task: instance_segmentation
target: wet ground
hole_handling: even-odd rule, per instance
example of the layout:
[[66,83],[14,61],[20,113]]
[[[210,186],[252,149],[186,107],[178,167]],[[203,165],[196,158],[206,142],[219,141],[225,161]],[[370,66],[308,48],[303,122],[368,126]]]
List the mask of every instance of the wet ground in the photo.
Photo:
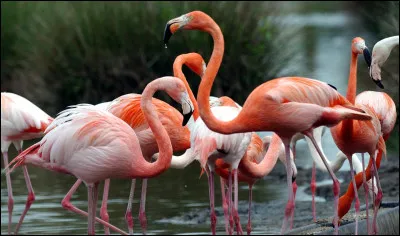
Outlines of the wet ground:
[[[281,197],[273,199],[267,202],[254,202],[252,205],[252,221],[254,233],[279,234],[282,223],[284,207],[287,200],[286,190],[281,187],[280,192]],[[295,209],[294,228],[304,226],[312,223],[311,198],[311,192],[309,186],[311,179],[311,170],[299,168],[297,180],[299,187],[297,192]],[[317,170],[317,176],[318,186],[316,192],[316,209],[317,221],[324,222],[332,222],[333,216],[333,203],[332,182],[328,174]],[[390,156],[388,161],[382,160],[379,172],[384,195],[383,202],[399,202],[399,166],[398,157]],[[196,209],[192,211],[169,219],[164,219],[160,222],[167,222],[173,224],[191,224],[195,225],[210,224],[208,209]],[[282,163],[278,163],[278,166],[262,181],[273,185],[279,183],[283,186],[286,186],[286,178]],[[349,171],[341,171],[336,174],[341,183],[341,195],[345,192],[351,179]],[[245,229],[247,223],[248,205],[247,200],[239,202],[239,213],[243,229]],[[224,220],[223,211],[219,200],[219,207],[216,208],[218,231],[224,232]],[[364,192],[363,188],[359,188],[360,205],[365,204]],[[343,218],[343,223],[348,223],[353,220],[351,212]],[[255,183],[257,188],[259,183]]]

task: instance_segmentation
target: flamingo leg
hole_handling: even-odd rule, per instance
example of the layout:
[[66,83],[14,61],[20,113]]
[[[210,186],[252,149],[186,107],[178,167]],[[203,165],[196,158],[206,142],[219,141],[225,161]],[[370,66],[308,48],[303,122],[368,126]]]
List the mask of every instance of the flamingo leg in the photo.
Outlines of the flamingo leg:
[[383,196],[379,178],[378,174],[378,170],[376,164],[375,158],[372,156],[369,158],[373,158],[373,170],[376,178],[376,182],[378,190],[378,193],[374,202],[374,209],[373,228],[373,233],[376,234],[378,233],[376,221],[378,210],[380,206],[382,199]]
[[139,214],[139,218],[143,234],[145,235],[146,234],[147,222],[145,211],[146,196],[147,184],[147,178],[144,178],[142,181],[142,188],[140,205]]
[[366,219],[367,229],[367,233],[370,234],[369,214],[369,199],[368,192],[369,190],[368,185],[366,181],[365,167],[364,158],[364,153],[361,154],[362,158],[362,165],[363,173],[362,171],[363,179],[363,185],[365,194],[366,210]]
[[[358,217],[360,213],[360,204],[358,195],[358,191],[354,191],[355,193],[355,208],[356,212],[355,221],[356,222],[355,235],[358,235]],[[347,157],[349,161],[350,166],[350,170],[352,178],[353,186],[355,190],[357,190],[357,186],[355,180],[354,171],[352,160],[352,155],[347,156]]]
[[[295,200],[297,189],[298,186],[297,185],[293,177],[292,179],[293,196],[294,201],[293,202],[293,207],[295,210],[295,205],[296,201]],[[294,142],[292,145],[292,150],[294,162],[296,159],[296,143],[298,142]],[[293,227],[294,219],[294,211],[293,209],[290,219],[290,229],[294,228]]]
[[[11,232],[12,220],[12,215],[13,211],[14,201],[11,181],[10,174],[7,170],[6,174],[6,178],[8,195],[8,233],[10,236]],[[6,151],[4,152],[2,152],[4,162],[4,166],[8,166],[8,152]]]
[[[373,172],[374,166],[372,166],[371,171],[372,188],[374,191],[375,187],[375,184],[374,181],[375,183],[374,179],[376,178],[373,178],[374,176]],[[376,229],[375,223],[374,225],[374,220],[372,223],[372,229],[373,233],[374,231],[378,231]],[[374,204],[376,199],[375,193],[374,192],[372,199],[372,203]],[[375,216],[375,207],[373,204],[373,208],[374,214]]]
[[312,173],[311,184],[310,184],[312,196],[312,207],[313,221],[316,222],[316,208],[315,201],[316,183],[316,165],[314,161],[313,162]]
[[229,171],[228,184],[228,210],[230,229],[229,235],[232,235],[233,231],[233,224],[234,222],[232,214],[232,171]]
[[132,179],[130,192],[129,197],[128,204],[125,216],[125,219],[127,223],[130,236],[131,235],[133,235],[133,228],[134,224],[132,214],[132,204],[134,196],[134,192],[135,188],[136,179]]
[[[292,181],[293,195],[293,200],[294,198],[293,204],[294,209],[295,207],[295,200],[297,189],[298,188],[296,182],[294,181]],[[290,222],[290,229],[294,228],[293,227],[294,219],[294,210],[293,210],[291,215]]]
[[333,181],[334,202],[334,223],[335,235],[339,234],[338,233],[338,205],[340,190],[340,184],[336,176],[330,167],[323,155],[313,135],[313,131],[305,131],[304,134],[308,137],[309,137],[320,156],[332,179]]
[[[70,201],[72,196],[75,192],[82,182],[82,180],[78,179],[69,191],[64,198],[61,203],[64,209],[68,210],[75,213],[83,216],[88,217],[88,213],[74,206]],[[128,235],[127,233],[116,227],[101,219],[96,217],[95,220],[105,226],[109,227],[110,229],[123,235]]]
[[[110,179],[106,179],[104,185],[103,198],[100,213],[101,219],[105,221],[105,222],[109,222],[109,216],[107,210],[108,192],[109,194]],[[109,235],[110,233],[110,231],[108,227],[104,226],[105,235]]]
[[233,213],[234,221],[236,226],[236,230],[238,235],[243,235],[243,233],[240,222],[240,218],[238,212],[238,172],[237,174],[238,170],[236,169],[233,170],[234,178],[234,208]]
[[283,222],[281,230],[281,234],[282,234],[286,231],[289,219],[289,218],[292,214],[292,212],[294,209],[294,198],[292,182],[292,175],[293,173],[291,164],[290,153],[290,142],[291,138],[287,139],[282,139],[283,142],[285,147],[286,161],[287,182],[288,186],[288,200],[287,204],[285,208],[285,213]]
[[220,178],[221,192],[222,200],[222,204],[224,213],[225,225],[225,231],[228,236],[229,234],[229,224],[228,209],[228,205],[225,192],[225,182],[223,178],[221,176]]
[[20,227],[21,226],[24,219],[31,206],[35,199],[35,195],[33,190],[27,167],[25,164],[23,167],[22,165],[25,180],[28,191],[28,195],[25,208],[16,227],[14,235],[15,233],[15,236],[18,232]]
[[251,212],[252,196],[252,189],[253,185],[251,184],[249,184],[249,199],[248,216],[247,233],[247,235],[250,235],[251,233],[252,228],[251,221]]
[[[216,218],[215,211],[214,192],[214,171],[211,171],[210,169],[210,173],[208,176],[209,191],[210,207],[210,218],[212,235],[215,235],[216,233]],[[206,168],[208,168],[207,166]]]
[[92,185],[88,185],[88,214],[89,212],[88,221],[88,235],[95,235],[95,223],[97,203],[98,191],[98,183],[96,183]]

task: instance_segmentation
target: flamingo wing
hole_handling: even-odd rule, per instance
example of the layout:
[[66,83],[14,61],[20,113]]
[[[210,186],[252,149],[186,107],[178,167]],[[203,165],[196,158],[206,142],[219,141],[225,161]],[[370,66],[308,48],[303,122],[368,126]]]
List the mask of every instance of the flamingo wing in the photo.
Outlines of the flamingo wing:
[[92,105],[85,105],[81,104],[69,108],[61,112],[46,131],[46,134],[40,142],[40,146],[38,154],[43,161],[67,170],[74,175],[86,182],[90,182],[96,180],[109,178],[110,173],[117,177],[119,173],[127,173],[132,165],[132,155],[138,154],[140,147],[135,132],[124,122],[110,113]]
[[3,92],[1,94],[1,135],[4,137],[8,137],[11,139],[29,139],[38,137],[42,136],[44,131],[53,118],[51,117],[38,107],[28,100],[16,94]]

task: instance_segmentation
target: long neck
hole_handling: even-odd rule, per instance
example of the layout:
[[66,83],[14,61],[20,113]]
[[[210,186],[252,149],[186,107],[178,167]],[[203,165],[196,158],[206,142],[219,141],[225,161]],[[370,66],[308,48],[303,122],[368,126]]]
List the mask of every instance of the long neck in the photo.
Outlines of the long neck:
[[173,67],[174,76],[177,77],[183,81],[188,92],[190,100],[191,100],[194,106],[193,117],[196,121],[199,116],[199,110],[197,102],[193,93],[187,81],[185,76],[182,71],[182,65],[186,62],[181,59],[178,59],[174,62]]
[[138,173],[138,177],[143,177],[148,178],[156,176],[160,174],[164,171],[168,169],[170,165],[172,156],[172,146],[168,134],[158,118],[158,116],[151,101],[152,97],[157,90],[163,90],[161,83],[161,80],[156,80],[147,86],[142,94],[141,102],[141,106],[143,113],[150,128],[153,133],[157,143],[159,152],[159,158],[155,162],[151,163],[147,162],[144,158],[138,158],[139,163],[137,163],[142,171]]
[[203,121],[204,121],[208,128],[216,132],[224,134],[229,134],[234,132],[238,127],[235,123],[235,119],[231,121],[227,122],[222,122],[217,119],[212,113],[210,108],[209,99],[210,94],[213,83],[221,64],[223,56],[224,50],[224,41],[222,33],[218,25],[214,21],[210,21],[210,26],[205,28],[204,31],[210,33],[212,37],[214,42],[214,46],[212,54],[206,70],[203,76],[200,84],[198,93],[197,98],[199,109],[200,115]]
[[192,148],[190,148],[186,150],[185,153],[179,156],[172,156],[171,164],[170,168],[181,169],[185,168],[186,166],[190,164],[195,160],[196,156],[197,155],[193,152]]
[[249,158],[245,156],[240,163],[239,167],[242,172],[252,177],[253,178],[261,178],[264,176],[269,174],[272,170],[275,165],[280,154],[282,143],[281,139],[275,134],[274,134],[267,152],[264,157],[262,161],[258,164],[254,162],[252,162]]
[[352,104],[355,104],[356,93],[357,87],[357,57],[358,55],[356,53],[352,52],[351,54],[350,73],[349,71],[348,85],[346,97]]

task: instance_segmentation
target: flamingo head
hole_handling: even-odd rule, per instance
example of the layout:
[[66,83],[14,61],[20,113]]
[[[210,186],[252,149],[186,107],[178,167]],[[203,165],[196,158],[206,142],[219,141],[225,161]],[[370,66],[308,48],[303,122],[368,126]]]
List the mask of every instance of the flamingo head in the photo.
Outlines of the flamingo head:
[[174,18],[167,22],[164,33],[164,41],[165,45],[167,45],[170,38],[177,30],[183,28],[183,29],[192,30],[194,29],[203,30],[208,26],[210,22],[214,22],[211,17],[204,13],[205,12],[197,11],[193,11],[178,17]]
[[371,54],[369,51],[368,47],[366,45],[364,39],[360,38],[362,37],[357,37],[352,40],[352,52],[356,54],[363,54],[368,67],[369,68],[370,68],[372,59]]
[[182,56],[186,66],[187,66],[194,72],[201,77],[204,75],[206,68],[206,64],[203,59],[201,55],[197,53],[186,53],[188,54],[183,54],[179,56],[178,57]]
[[177,102],[181,104],[182,108],[183,118],[184,116],[182,126],[185,126],[189,120],[194,110],[194,107],[191,100],[190,99],[186,88],[183,82],[175,77],[171,77],[177,79],[175,80],[170,80],[167,85],[165,89],[169,96]]

